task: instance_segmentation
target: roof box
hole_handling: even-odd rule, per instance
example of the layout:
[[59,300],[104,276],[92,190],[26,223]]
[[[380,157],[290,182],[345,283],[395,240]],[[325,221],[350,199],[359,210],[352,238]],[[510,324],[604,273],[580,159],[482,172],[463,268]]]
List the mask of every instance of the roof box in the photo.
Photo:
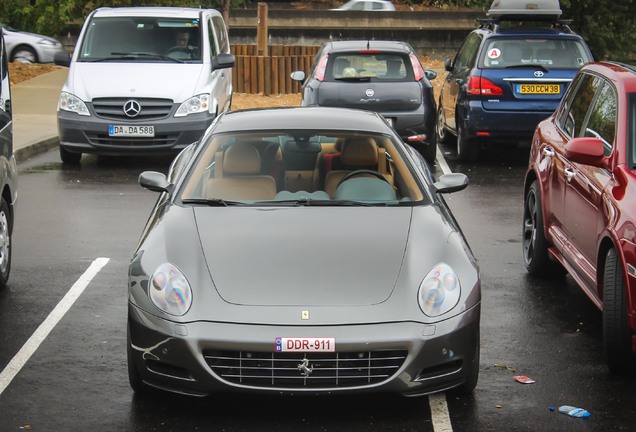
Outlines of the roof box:
[[511,20],[525,20],[529,21],[538,20],[558,20],[563,11],[560,8],[559,0],[494,0],[491,5],[490,9],[488,10],[487,15],[492,18]]

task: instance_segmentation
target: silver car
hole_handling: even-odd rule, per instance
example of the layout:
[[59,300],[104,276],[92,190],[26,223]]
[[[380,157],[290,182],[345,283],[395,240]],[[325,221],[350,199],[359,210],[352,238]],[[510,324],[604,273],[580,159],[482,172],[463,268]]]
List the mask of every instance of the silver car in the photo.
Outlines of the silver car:
[[26,63],[53,63],[56,54],[66,52],[60,42],[54,38],[37,34],[20,31],[0,23],[4,31],[5,42],[10,62],[11,61]]
[[462,190],[468,183],[464,174],[447,174],[433,182],[427,163],[417,152],[403,143],[393,129],[375,112],[339,108],[300,107],[230,112],[219,116],[200,142],[187,147],[174,161],[168,174],[145,172],[140,175],[141,186],[161,193],[129,266],[128,363],[130,384],[135,391],[158,389],[198,396],[228,390],[293,393],[392,392],[407,395],[421,395],[453,388],[470,393],[477,383],[479,368],[480,278],[477,262],[441,194]]
[[11,266],[11,239],[14,221],[14,212],[17,195],[17,169],[16,162],[13,152],[13,131],[11,93],[7,52],[3,34],[3,29],[0,27],[0,288],[4,288],[8,283]]

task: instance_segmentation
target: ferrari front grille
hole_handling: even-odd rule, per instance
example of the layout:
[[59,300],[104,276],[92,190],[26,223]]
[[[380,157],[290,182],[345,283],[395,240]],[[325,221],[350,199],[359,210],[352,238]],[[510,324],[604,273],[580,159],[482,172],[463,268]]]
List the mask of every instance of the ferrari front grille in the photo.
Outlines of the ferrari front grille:
[[222,379],[234,384],[266,388],[310,388],[315,389],[341,387],[352,387],[373,385],[385,381],[395,374],[404,362],[407,355],[407,350],[359,352],[315,353],[287,353],[209,350],[203,352],[205,360],[214,373]]

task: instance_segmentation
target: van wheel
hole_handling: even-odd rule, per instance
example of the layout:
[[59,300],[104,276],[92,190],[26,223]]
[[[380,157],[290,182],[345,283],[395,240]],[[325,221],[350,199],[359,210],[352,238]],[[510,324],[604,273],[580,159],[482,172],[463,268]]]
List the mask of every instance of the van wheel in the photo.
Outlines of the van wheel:
[[603,282],[603,341],[605,358],[611,373],[621,373],[628,372],[634,365],[631,347],[632,334],[627,321],[627,310],[626,289],[624,281],[622,265],[615,249],[611,248],[606,255]]
[[61,146],[59,148],[60,157],[63,163],[73,164],[77,164],[81,161],[82,153],[78,153],[70,152],[65,149]]
[[0,198],[0,288],[6,287],[9,277],[11,266],[11,257],[12,253],[11,244],[11,238],[13,223],[9,206],[4,198]]

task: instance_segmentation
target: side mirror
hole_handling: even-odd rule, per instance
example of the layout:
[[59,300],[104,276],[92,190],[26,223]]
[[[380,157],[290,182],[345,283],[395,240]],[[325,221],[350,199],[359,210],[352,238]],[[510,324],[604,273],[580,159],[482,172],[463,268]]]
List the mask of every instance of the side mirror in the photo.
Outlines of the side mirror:
[[425,76],[429,81],[434,79],[437,77],[437,73],[435,71],[426,69],[428,70],[424,70],[424,74]]
[[468,184],[468,179],[466,175],[462,173],[451,173],[442,175],[433,185],[435,188],[437,193],[451,193],[455,192],[460,191],[466,188]]
[[221,53],[215,57],[212,61],[212,70],[222,69],[234,67],[235,63],[235,59],[234,55],[225,53]]
[[54,63],[59,66],[62,66],[69,67],[70,63],[70,55],[65,51],[63,52],[56,52],[54,56]]
[[450,58],[447,58],[445,61],[445,70],[449,72],[452,71],[453,68],[452,61]]
[[605,150],[603,141],[601,139],[594,137],[577,137],[568,142],[565,147],[566,158],[571,161],[574,162],[597,167],[606,167],[604,152]]
[[295,81],[304,82],[304,81],[306,77],[305,73],[306,72],[298,70],[300,71],[295,71],[290,74],[290,78]]
[[162,173],[154,171],[145,171],[140,174],[139,179],[139,184],[143,187],[149,190],[156,192],[166,192],[170,193],[173,189],[174,185],[168,182],[166,175]]

